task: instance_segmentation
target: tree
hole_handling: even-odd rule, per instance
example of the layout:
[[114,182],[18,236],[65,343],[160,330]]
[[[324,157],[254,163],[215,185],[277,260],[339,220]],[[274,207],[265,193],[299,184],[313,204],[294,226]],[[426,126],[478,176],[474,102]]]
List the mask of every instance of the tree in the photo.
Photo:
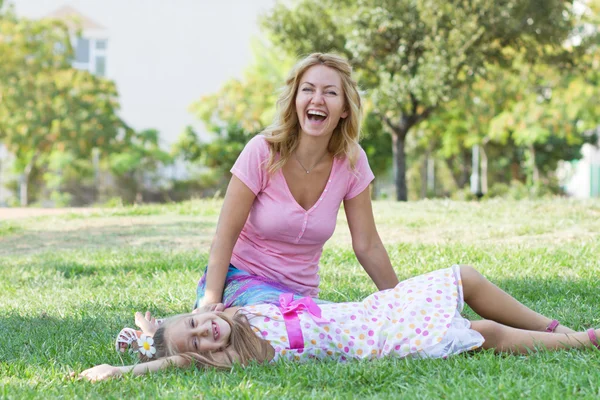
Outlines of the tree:
[[358,72],[362,84],[368,89],[377,113],[392,134],[396,173],[397,199],[407,200],[405,146],[406,137],[412,128],[428,118],[438,108],[453,97],[456,90],[471,84],[477,76],[484,75],[486,63],[507,64],[511,59],[510,48],[523,49],[528,61],[552,56],[561,60],[565,59],[565,51],[561,46],[573,27],[571,2],[562,0],[538,1],[487,0],[450,2],[443,0],[357,0],[341,3],[330,0],[302,0],[292,7],[280,2],[263,20],[263,27],[277,46],[287,53],[295,55],[318,51],[335,51],[349,55]]
[[128,141],[124,143],[120,151],[108,156],[109,164],[111,173],[116,176],[120,187],[126,190],[125,202],[130,203],[141,203],[143,200],[142,190],[146,179],[162,165],[168,165],[172,160],[171,156],[166,152],[160,148],[159,139],[159,132],[154,129],[146,129],[132,135]]
[[118,137],[125,138],[129,131],[124,123],[116,114],[119,107],[115,85],[110,81],[70,67],[73,56],[69,30],[63,22],[49,19],[33,20],[17,18],[12,9],[0,13],[0,54],[2,61],[0,72],[0,139],[10,152],[14,154],[18,161],[16,165],[21,166],[20,199],[22,205],[27,205],[29,178],[34,168],[43,168],[53,151],[69,152],[78,158],[89,158],[93,148],[109,151]]

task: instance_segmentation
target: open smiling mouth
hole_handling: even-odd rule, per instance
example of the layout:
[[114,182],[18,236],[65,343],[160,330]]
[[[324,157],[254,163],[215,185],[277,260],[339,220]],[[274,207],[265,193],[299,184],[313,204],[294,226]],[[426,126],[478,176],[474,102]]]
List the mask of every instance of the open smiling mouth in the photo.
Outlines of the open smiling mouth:
[[307,117],[309,121],[316,123],[320,123],[326,120],[328,115],[325,112],[317,110],[308,110],[307,113]]
[[219,339],[220,333],[218,325],[213,321],[212,323],[213,331],[213,336],[215,341]]

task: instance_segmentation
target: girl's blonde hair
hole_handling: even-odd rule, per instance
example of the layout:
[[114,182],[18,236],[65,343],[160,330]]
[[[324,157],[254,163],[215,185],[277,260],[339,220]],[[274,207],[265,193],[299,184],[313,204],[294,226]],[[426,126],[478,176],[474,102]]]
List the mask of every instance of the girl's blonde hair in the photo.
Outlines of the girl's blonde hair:
[[[300,61],[292,68],[281,94],[278,99],[276,114],[273,124],[266,128],[263,134],[270,145],[270,155],[266,165],[267,171],[271,174],[277,171],[286,163],[298,146],[300,126],[295,104],[296,97],[301,77],[311,67],[317,65],[324,65],[337,71],[341,78],[344,97],[345,109],[348,113],[347,117],[340,120],[334,131],[329,143],[328,150],[335,157],[345,157],[349,160],[351,168],[354,169],[358,154],[358,144],[362,115],[361,101],[356,81],[352,77],[352,68],[348,61],[342,57],[334,54],[313,53]],[[278,152],[280,156],[279,160],[275,159]]]
[[[154,359],[180,355],[200,368],[206,368],[229,369],[235,362],[245,365],[252,361],[262,363],[270,361],[273,357],[273,349],[267,341],[258,337],[254,332],[245,315],[238,311],[231,319],[222,313],[218,316],[231,325],[230,342],[228,347],[222,351],[216,352],[207,351],[195,353],[196,352],[179,353],[169,338],[169,327],[181,319],[189,317],[195,314],[183,314],[166,319],[157,330],[153,337],[156,353],[153,358]],[[144,361],[152,361],[140,353],[140,358]]]

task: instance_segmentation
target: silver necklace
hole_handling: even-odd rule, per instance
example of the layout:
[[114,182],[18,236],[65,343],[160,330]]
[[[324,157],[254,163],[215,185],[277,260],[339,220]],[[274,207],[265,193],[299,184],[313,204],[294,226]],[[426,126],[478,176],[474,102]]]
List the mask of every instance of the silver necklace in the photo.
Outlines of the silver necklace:
[[297,153],[294,153],[297,161],[304,171],[308,174],[316,167],[328,152],[326,151],[313,166],[309,169],[306,168],[300,161],[297,156]]

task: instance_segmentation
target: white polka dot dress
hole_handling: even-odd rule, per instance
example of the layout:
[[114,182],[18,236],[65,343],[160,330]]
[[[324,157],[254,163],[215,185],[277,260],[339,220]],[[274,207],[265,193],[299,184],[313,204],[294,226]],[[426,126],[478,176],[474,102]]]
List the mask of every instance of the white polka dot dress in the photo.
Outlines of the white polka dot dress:
[[445,357],[480,347],[485,342],[481,335],[470,328],[470,322],[460,315],[464,304],[459,266],[436,271],[401,282],[394,288],[370,295],[361,302],[320,304],[323,318],[329,322],[316,323],[306,310],[298,311],[304,344],[304,349],[291,349],[285,323],[280,309],[274,305],[256,305],[243,308],[256,334],[269,341],[275,350],[275,360],[282,358],[300,361],[316,358],[336,359],[342,361],[351,359],[379,358],[384,356],[405,357]]

